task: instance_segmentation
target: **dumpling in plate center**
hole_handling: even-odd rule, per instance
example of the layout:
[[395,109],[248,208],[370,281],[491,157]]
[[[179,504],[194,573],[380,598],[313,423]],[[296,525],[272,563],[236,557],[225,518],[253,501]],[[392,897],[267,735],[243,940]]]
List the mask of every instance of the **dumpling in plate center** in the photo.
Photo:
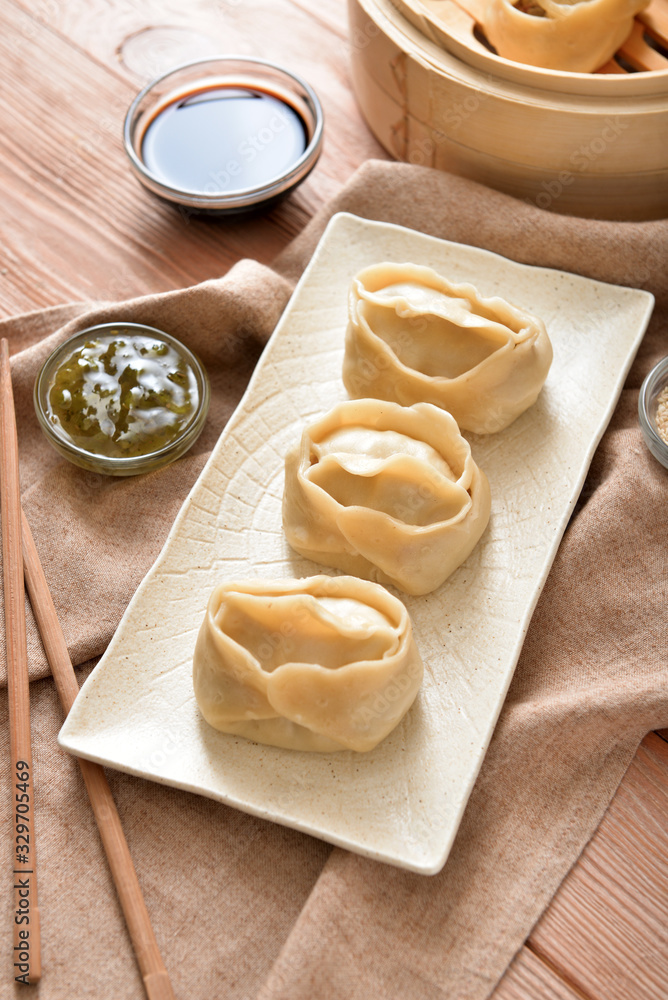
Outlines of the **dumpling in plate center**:
[[[216,619],[218,627],[232,640],[255,657],[261,669],[270,673],[286,663],[317,663],[328,669],[335,669],[350,661],[353,655],[359,659],[378,658],[396,651],[398,638],[388,617],[375,607],[350,597],[323,596],[316,599],[310,595],[252,594],[230,591],[219,607]],[[299,628],[286,628],[285,622],[299,622]]]
[[301,442],[287,454],[282,523],[289,543],[297,552],[316,562],[383,583],[390,583],[409,594],[426,594],[437,587],[469,556],[485,529],[491,512],[488,481],[473,459],[470,446],[450,414],[427,403],[406,407],[369,398],[342,403],[304,431]]
[[444,457],[428,443],[397,432],[354,425],[334,431],[313,447],[314,463],[306,473],[308,479],[325,490],[342,506],[362,506],[381,512],[413,525],[429,525],[455,517],[462,508],[462,491],[455,485],[457,477]]

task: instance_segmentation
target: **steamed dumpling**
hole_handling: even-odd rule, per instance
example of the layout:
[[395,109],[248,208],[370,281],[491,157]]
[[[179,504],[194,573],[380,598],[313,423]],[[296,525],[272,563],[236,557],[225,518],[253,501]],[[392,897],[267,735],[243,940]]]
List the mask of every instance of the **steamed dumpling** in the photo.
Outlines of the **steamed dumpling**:
[[489,0],[485,13],[484,26],[487,37],[501,56],[518,62],[549,69],[573,72],[593,72],[608,62],[630,34],[635,14],[646,8],[650,0],[575,0],[559,3],[554,0],[521,0],[516,5],[507,0]]
[[410,595],[425,594],[435,589],[467,558],[484,531],[490,515],[490,495],[487,479],[472,458],[470,447],[450,414],[427,403],[406,407],[373,399],[344,402],[304,431],[301,442],[287,454],[282,523],[289,543],[298,553],[321,564],[384,583],[391,583]]
[[552,361],[552,348],[543,322],[497,297],[483,299],[471,284],[452,285],[430,268],[409,264],[382,263],[363,270],[353,280],[349,298],[349,314],[342,379],[351,397],[375,397],[407,405],[426,401],[450,411],[462,429],[480,433],[500,432],[536,401]]
[[215,728],[270,745],[306,751],[371,750],[400,722],[414,700],[423,677],[423,666],[413,638],[410,619],[404,605],[379,585],[353,578],[318,576],[299,580],[246,581],[219,585],[212,593],[197,640],[193,668],[195,696],[203,716]]

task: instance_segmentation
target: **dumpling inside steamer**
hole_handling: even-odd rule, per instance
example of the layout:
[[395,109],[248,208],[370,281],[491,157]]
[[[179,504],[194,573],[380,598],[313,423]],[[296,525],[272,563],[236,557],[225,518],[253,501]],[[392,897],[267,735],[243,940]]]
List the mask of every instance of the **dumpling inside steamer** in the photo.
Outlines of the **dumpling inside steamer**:
[[471,284],[452,284],[430,268],[409,264],[382,263],[363,270],[353,280],[349,298],[349,316],[342,378],[351,396],[386,399],[406,405],[425,401],[451,412],[461,428],[479,433],[492,433],[503,429],[534,403],[544,383],[552,358],[551,344],[542,321],[498,297],[483,298]]
[[195,696],[205,720],[219,730],[284,748],[313,751],[371,750],[395,728],[411,706],[422,680],[422,663],[412,635],[411,621],[403,604],[378,585],[355,578],[318,576],[300,580],[257,580],[222,584],[213,591],[197,641],[193,666]]
[[593,72],[606,64],[628,37],[632,29],[635,15],[647,7],[650,0],[576,0],[561,2],[550,0],[487,0],[483,26],[487,37],[500,56],[518,62],[553,70],[584,73]]
[[395,585],[408,594],[425,594],[435,589],[468,557],[484,531],[491,511],[488,481],[473,459],[470,448],[450,414],[426,403],[407,407],[371,399],[344,402],[304,431],[301,442],[287,454],[282,524],[291,547],[308,559],[360,576]]

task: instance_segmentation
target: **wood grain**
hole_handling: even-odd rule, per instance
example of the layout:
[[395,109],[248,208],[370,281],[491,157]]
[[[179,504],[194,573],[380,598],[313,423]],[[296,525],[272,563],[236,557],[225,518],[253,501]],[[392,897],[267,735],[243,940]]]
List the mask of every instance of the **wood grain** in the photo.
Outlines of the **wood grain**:
[[[387,156],[364,125],[351,91],[345,0],[205,0],[183,4],[178,0],[91,0],[67,3],[52,0],[4,0],[0,38],[0,85],[3,89],[0,137],[0,182],[4,191],[0,223],[0,314],[6,315],[76,298],[116,299],[173,288],[221,274],[243,255],[268,262],[366,158]],[[152,67],[157,72],[180,53],[207,54],[212,43],[222,49],[272,58],[302,73],[318,89],[327,117],[325,148],[320,164],[299,191],[267,217],[239,222],[215,222],[185,215],[146,194],[128,173],[120,140],[120,125],[128,104]],[[646,739],[597,834],[494,994],[494,1000],[656,1000],[667,995],[665,928],[668,910],[665,862],[668,824],[666,746],[657,736]],[[167,26],[173,48],[161,51]],[[658,30],[648,13],[643,19],[650,32]],[[131,48],[141,59],[122,61]],[[362,34],[352,44],[365,45],[371,40]]]
[[583,1000],[584,994],[571,988],[558,973],[554,971],[539,957],[526,945],[516,957],[489,1000]]
[[136,88],[83,54],[45,27],[35,24],[19,7],[9,3],[5,12],[14,29],[0,37],[0,84],[8,95],[4,111],[6,126],[0,140],[0,175],[13,195],[11,217],[2,227],[4,281],[0,287],[0,308],[16,311],[16,295],[38,289],[23,308],[61,301],[65,290],[71,298],[117,299],[177,287],[220,275],[238,258],[248,255],[269,261],[306,221],[307,214],[292,201],[277,209],[268,219],[220,224],[190,216],[154,199],[130,176],[120,138],[120,122]]
[[652,0],[649,6],[638,14],[638,20],[642,22],[650,36],[661,42],[664,48],[668,41],[668,4],[667,0]]
[[[619,53],[629,63],[638,70],[645,71],[649,70],[664,71],[668,68],[668,59],[646,43],[643,23],[635,21],[631,34],[620,48]],[[660,40],[665,44],[665,38]]]
[[333,194],[356,167],[370,156],[386,156],[370,134],[357,108],[350,84],[345,5],[332,0],[316,5],[288,0],[196,0],[186,6],[178,0],[139,0],[131,4],[109,4],[101,0],[92,0],[86,7],[85,17],[76,4],[53,4],[48,7],[49,25],[135,84],[166,70],[170,65],[184,60],[176,47],[167,53],[160,50],[158,33],[153,61],[147,59],[146,72],[141,80],[123,64],[123,41],[138,32],[146,32],[146,44],[150,51],[151,30],[168,25],[188,33],[188,58],[193,54],[193,32],[202,38],[203,55],[210,55],[212,44],[220,51],[255,56],[275,61],[306,77],[318,93],[323,103],[327,124],[325,149],[317,170],[294,197],[300,206],[311,213]]
[[[426,13],[422,0],[350,0],[351,27],[355,34],[367,33],[368,44],[351,50],[357,97],[368,121],[385,148],[395,153],[398,128],[403,124],[407,136],[398,150],[402,158],[455,173],[555,212],[599,219],[645,220],[662,218],[668,210],[668,158],[663,137],[668,127],[668,110],[656,102],[661,94],[661,79],[653,74],[581,75],[575,78],[492,56],[475,40],[458,4],[439,0],[436,14]],[[612,115],[620,130],[633,129],[633,141],[614,141],[609,129]],[[453,18],[450,32],[444,18]],[[539,131],[541,143],[533,141]]]
[[643,742],[599,828],[530,937],[530,946],[565,978],[593,1000],[657,1000],[668,996],[668,926],[666,919],[668,892],[668,744],[652,733]]
[[[2,11],[7,28],[0,38],[0,84],[5,95],[0,151],[0,179],[7,198],[0,223],[0,311],[5,315],[74,298],[117,299],[178,287],[221,275],[242,256],[269,263],[365,158],[385,155],[364,124],[349,86],[346,47],[340,22],[334,30],[286,0],[271,3],[195,4],[187,10],[175,2],[107,5],[99,0],[86,5],[85,15],[76,4],[23,5],[9,0]],[[131,32],[167,22],[220,39],[221,47],[275,59],[307,77],[322,97],[326,118],[325,148],[319,164],[302,188],[266,216],[234,221],[202,219],[164,204],[145,192],[129,173],[121,141],[122,119],[141,81],[119,59],[123,41]]]

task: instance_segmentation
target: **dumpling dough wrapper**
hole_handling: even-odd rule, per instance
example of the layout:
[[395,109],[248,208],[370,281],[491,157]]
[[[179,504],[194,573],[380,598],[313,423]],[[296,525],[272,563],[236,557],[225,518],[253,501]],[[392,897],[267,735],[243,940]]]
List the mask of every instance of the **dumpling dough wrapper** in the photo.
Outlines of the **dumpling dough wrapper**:
[[552,347],[543,322],[499,297],[482,298],[472,284],[451,284],[431,268],[410,264],[381,263],[362,270],[353,280],[350,293],[342,380],[352,397],[374,397],[408,405],[425,401],[451,412],[461,428],[481,434],[501,431],[534,403],[542,387],[552,360]]
[[194,691],[204,719],[218,730],[284,748],[308,751],[370,751],[399,724],[413,702],[423,679],[423,665],[413,637],[409,614],[401,601],[377,584],[350,577],[316,576],[298,580],[256,580],[221,584],[212,593],[197,640],[193,666]]
[[491,503],[488,480],[472,458],[470,446],[450,414],[426,402],[408,407],[372,399],[343,402],[303,432],[301,442],[287,453],[282,523],[290,546],[306,558],[360,577],[391,584],[411,595],[425,594],[437,588],[468,557],[488,524]]
[[516,6],[508,0],[489,0],[485,11],[484,28],[488,39],[502,57],[530,65],[553,70],[584,73],[595,71],[609,61],[631,32],[635,15],[647,7],[650,0],[575,0],[559,3],[554,0],[526,0],[523,5]]

